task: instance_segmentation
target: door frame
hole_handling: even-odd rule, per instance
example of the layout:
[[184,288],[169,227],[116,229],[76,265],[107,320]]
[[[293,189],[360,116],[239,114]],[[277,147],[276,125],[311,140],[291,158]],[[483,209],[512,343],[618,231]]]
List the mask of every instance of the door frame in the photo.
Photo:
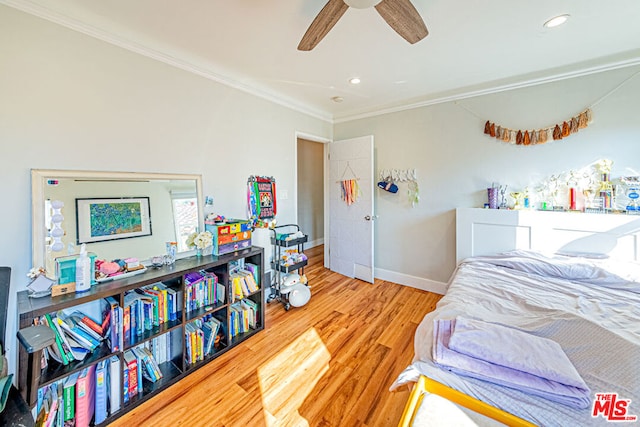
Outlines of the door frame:
[[329,236],[331,225],[329,219],[329,212],[328,208],[329,202],[329,189],[328,176],[329,172],[328,151],[329,144],[333,139],[318,136],[296,130],[294,142],[294,156],[295,160],[294,177],[294,196],[295,222],[298,223],[298,171],[297,164],[298,154],[297,145],[298,139],[303,139],[323,144],[323,205],[324,227],[324,267],[330,269],[329,245],[329,239],[326,237]]

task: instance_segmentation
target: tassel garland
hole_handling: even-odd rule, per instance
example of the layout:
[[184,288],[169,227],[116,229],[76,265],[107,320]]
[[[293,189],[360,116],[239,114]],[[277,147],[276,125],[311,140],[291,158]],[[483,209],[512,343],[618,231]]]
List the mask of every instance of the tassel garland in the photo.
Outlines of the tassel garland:
[[562,123],[547,128],[535,130],[514,130],[503,127],[487,120],[484,129],[484,133],[506,143],[518,145],[538,145],[546,143],[551,138],[554,140],[560,140],[569,136],[588,126],[592,120],[592,113],[591,109],[587,109],[578,115]]
[[348,206],[356,202],[359,195],[360,191],[357,179],[351,179],[349,180],[344,180],[340,181],[341,189],[342,200],[344,200]]

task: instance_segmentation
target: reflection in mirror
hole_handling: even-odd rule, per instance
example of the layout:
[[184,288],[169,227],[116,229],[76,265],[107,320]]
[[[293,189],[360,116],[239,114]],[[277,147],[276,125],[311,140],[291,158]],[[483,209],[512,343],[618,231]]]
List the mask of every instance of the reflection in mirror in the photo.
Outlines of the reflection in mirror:
[[185,242],[189,234],[202,228],[201,175],[158,174],[46,170],[32,170],[33,266],[45,266],[48,276],[53,277],[55,270],[55,258],[79,253],[81,243],[86,243],[87,251],[95,253],[98,259],[112,260],[133,257],[145,262],[154,256],[165,254],[166,242],[177,242],[178,258],[191,254]]

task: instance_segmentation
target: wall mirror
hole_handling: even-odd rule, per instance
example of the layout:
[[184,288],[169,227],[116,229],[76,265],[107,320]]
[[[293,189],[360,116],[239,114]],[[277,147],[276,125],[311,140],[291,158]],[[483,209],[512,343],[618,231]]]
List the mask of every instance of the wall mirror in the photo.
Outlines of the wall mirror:
[[151,257],[166,254],[166,242],[178,242],[178,258],[191,255],[192,251],[185,244],[187,236],[194,231],[203,229],[203,207],[201,179],[199,175],[57,170],[32,169],[32,258],[34,267],[44,266],[49,277],[55,278],[55,258],[79,253],[81,243],[86,243],[87,251],[95,253],[98,259],[112,260],[134,257],[147,262]]

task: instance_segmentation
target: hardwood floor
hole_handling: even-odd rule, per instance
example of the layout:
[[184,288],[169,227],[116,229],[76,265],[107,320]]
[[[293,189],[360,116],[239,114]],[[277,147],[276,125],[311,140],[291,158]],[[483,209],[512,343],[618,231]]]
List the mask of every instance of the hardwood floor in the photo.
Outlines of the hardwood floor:
[[314,427],[361,426],[395,426],[400,419],[409,390],[389,392],[388,388],[399,373],[410,363],[413,356],[413,335],[424,314],[434,309],[440,295],[378,280],[373,284],[342,276],[323,268],[323,246],[305,250],[311,262],[305,270],[311,286],[312,298],[306,306],[285,311],[282,304],[275,302],[268,304],[265,314],[265,329],[115,421],[111,426],[310,426]]

